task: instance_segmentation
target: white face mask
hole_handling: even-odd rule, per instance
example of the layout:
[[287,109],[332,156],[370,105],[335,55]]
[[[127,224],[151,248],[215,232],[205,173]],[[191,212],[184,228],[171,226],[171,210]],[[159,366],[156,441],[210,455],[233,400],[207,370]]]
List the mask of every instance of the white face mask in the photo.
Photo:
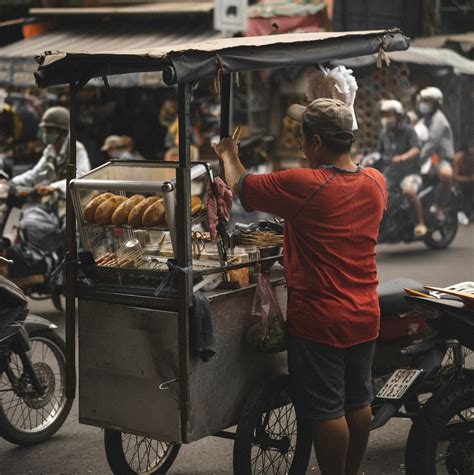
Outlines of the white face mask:
[[56,144],[59,140],[61,134],[57,132],[47,132],[43,131],[41,138],[44,144],[47,145],[52,145]]
[[424,102],[420,102],[418,107],[419,111],[423,116],[428,115],[433,112],[433,107],[430,103]]
[[392,117],[384,117],[381,119],[381,123],[384,128],[389,129],[393,129],[396,127],[397,123],[396,119]]

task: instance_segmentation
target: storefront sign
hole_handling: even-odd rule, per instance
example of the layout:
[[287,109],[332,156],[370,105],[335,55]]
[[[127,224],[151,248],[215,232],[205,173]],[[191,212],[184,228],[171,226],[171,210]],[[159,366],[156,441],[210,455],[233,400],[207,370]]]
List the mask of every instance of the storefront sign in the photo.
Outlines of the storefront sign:
[[215,0],[214,5],[214,29],[217,30],[226,32],[247,31],[247,16],[248,0]]

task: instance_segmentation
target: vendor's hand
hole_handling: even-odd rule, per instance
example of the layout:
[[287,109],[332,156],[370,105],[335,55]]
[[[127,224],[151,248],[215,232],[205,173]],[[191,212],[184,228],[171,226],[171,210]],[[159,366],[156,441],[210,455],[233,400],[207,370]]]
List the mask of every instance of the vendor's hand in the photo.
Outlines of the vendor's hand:
[[396,155],[392,158],[392,162],[394,163],[398,163],[404,160],[403,156],[401,155]]
[[228,156],[238,156],[238,149],[237,144],[232,138],[228,137],[223,139],[218,143],[212,145],[215,151],[219,158],[224,159]]
[[43,196],[53,193],[56,189],[54,186],[45,184],[39,184],[35,186],[36,191],[38,195]]

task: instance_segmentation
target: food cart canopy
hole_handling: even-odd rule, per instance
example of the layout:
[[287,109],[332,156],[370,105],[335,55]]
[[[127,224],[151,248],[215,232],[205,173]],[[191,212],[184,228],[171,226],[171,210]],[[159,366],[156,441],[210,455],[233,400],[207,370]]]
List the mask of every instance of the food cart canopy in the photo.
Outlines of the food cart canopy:
[[86,81],[90,78],[137,72],[163,71],[164,80],[168,84],[194,81],[207,77],[213,76],[219,71],[226,73],[249,70],[271,69],[318,63],[388,51],[404,50],[408,48],[410,40],[399,29],[330,33],[299,33],[239,38],[229,38],[142,50],[123,50],[104,53],[72,52],[46,52],[37,59],[39,67],[35,75],[37,84],[41,87]]

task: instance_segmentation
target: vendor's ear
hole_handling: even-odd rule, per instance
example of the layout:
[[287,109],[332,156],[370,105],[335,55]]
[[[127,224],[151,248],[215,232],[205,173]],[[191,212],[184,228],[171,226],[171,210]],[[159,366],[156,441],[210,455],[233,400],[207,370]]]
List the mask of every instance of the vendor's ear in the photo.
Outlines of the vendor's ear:
[[320,135],[316,134],[314,134],[313,137],[313,141],[312,145],[315,152],[319,151],[321,148],[323,144]]

